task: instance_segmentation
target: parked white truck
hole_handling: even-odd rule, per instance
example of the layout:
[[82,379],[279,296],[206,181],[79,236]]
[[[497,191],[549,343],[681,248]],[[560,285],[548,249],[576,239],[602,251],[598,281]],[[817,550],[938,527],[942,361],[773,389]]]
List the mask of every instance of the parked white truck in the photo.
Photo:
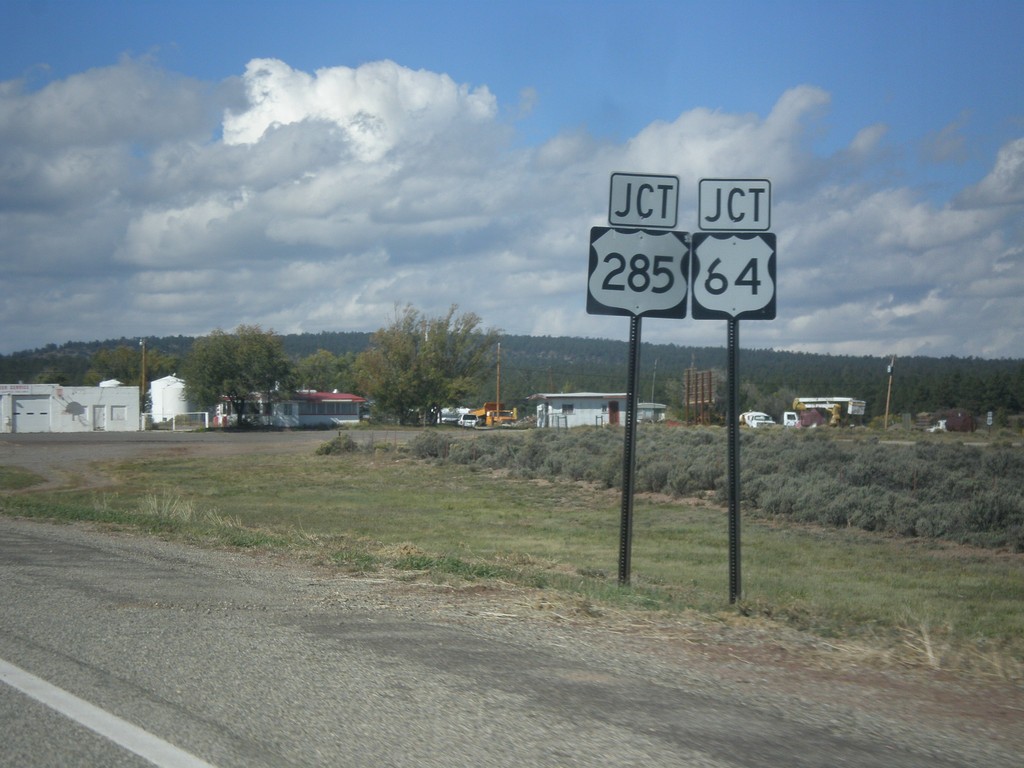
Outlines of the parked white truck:
[[747,426],[753,428],[775,425],[777,423],[767,414],[762,412],[752,411],[741,413],[739,417],[741,426]]

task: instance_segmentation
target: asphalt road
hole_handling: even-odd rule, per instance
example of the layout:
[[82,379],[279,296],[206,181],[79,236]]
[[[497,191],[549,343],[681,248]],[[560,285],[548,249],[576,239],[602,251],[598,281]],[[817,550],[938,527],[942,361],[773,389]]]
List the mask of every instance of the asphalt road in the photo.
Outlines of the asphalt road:
[[345,576],[246,554],[199,550],[142,537],[0,517],[0,766],[267,766],[517,766],[731,766],[856,766],[860,768],[948,768],[954,766],[1018,766],[1020,755],[982,734],[950,733],[938,720],[930,727],[892,715],[884,705],[843,704],[844,694],[812,700],[767,686],[752,667],[740,678],[677,645],[635,644],[626,636],[547,621],[520,621],[479,601],[463,599],[436,586]]

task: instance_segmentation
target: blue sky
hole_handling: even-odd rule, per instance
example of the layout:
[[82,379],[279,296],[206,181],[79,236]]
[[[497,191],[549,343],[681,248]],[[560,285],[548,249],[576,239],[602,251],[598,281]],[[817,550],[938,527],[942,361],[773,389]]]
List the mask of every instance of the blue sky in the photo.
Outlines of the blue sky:
[[[1024,216],[1024,2],[292,2],[0,2],[0,254],[9,274],[0,284],[0,353],[66,341],[139,335],[196,334],[253,322],[282,332],[377,329],[406,302],[433,315],[453,304],[510,333],[625,337],[625,320],[585,315],[588,230],[604,223],[610,171],[661,173],[680,176],[680,228],[694,229],[697,179],[710,176],[772,178],[779,249],[778,319],[745,325],[744,345],[834,353],[1024,356]],[[645,341],[724,345],[719,323],[661,320],[645,324]],[[481,266],[507,274],[499,287],[472,278]]]

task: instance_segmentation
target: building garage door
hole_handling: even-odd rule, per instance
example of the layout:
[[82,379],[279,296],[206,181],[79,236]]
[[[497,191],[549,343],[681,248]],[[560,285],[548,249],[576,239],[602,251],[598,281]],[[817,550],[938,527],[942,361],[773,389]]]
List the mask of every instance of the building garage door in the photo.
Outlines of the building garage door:
[[14,397],[12,411],[13,415],[12,432],[50,432],[50,405],[51,401],[49,395],[23,395]]

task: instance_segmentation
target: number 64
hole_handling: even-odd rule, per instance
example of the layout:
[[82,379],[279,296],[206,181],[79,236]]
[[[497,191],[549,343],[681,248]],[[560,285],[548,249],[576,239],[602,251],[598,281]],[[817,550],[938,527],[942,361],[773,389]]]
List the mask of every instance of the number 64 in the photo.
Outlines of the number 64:
[[[722,273],[717,271],[722,261],[720,258],[715,258],[708,267],[708,275],[704,283],[704,288],[709,294],[717,296],[725,293],[729,286],[728,278]],[[752,295],[757,295],[761,282],[758,277],[758,259],[752,258],[747,263],[735,281],[735,285],[750,287]]]

